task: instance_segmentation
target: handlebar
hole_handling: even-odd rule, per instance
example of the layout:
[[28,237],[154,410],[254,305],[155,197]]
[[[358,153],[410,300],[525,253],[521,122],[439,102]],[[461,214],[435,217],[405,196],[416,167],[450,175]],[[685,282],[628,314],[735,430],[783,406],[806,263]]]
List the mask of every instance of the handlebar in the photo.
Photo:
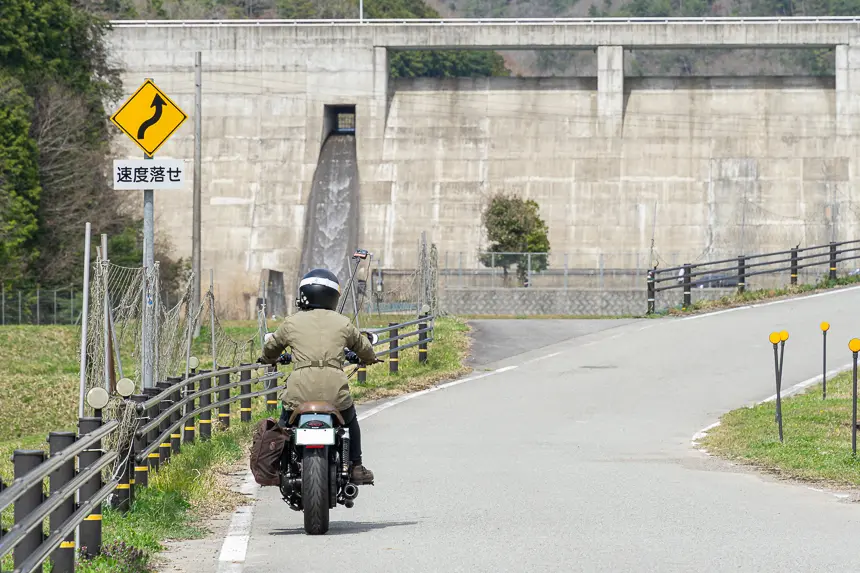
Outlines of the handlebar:
[[[356,353],[350,350],[345,348],[345,357],[348,362],[352,364],[358,365],[361,361]],[[278,356],[277,363],[283,365],[289,365],[292,361],[292,355],[286,352]],[[381,360],[377,360],[377,362],[382,362]]]

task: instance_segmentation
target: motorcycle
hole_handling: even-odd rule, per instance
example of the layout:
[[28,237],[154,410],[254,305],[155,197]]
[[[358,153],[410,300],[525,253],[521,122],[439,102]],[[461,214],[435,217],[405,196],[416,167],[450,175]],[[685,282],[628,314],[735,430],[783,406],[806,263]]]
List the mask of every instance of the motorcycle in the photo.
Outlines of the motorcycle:
[[[359,492],[358,486],[349,480],[349,431],[339,410],[327,402],[306,402],[294,410],[287,422],[289,437],[285,444],[280,466],[280,493],[290,508],[304,513],[304,528],[307,533],[313,535],[325,534],[329,528],[329,513],[340,504],[347,508],[352,508]],[[360,362],[356,354],[347,349],[346,356],[347,362],[360,366]],[[292,358],[288,353],[279,358],[280,364],[289,364]],[[364,332],[373,345],[379,340],[375,333]]]

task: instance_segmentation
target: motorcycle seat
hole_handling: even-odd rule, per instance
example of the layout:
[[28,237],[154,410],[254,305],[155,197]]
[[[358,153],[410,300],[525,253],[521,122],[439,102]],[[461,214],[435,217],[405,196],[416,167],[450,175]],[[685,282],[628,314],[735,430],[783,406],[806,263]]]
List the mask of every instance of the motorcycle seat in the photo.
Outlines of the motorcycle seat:
[[310,413],[325,414],[332,414],[340,425],[344,425],[344,420],[342,415],[338,409],[329,402],[319,401],[311,401],[303,403],[293,410],[289,420],[289,424],[293,425],[298,417],[302,414]]

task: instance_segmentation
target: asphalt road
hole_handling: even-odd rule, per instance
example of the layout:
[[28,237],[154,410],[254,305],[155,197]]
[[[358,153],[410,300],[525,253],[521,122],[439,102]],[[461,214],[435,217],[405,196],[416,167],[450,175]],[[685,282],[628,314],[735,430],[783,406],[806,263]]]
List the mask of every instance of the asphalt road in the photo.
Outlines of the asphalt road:
[[531,351],[565,341],[625,325],[635,321],[626,319],[569,320],[563,319],[496,319],[492,320],[470,320],[472,331],[472,342],[471,355],[467,361],[470,366],[483,368],[487,365]]
[[[377,474],[375,487],[362,487],[354,509],[336,508],[327,536],[305,536],[301,515],[288,509],[274,488],[261,488],[254,513],[244,572],[267,573],[280,570],[373,572],[702,571],[856,571],[860,508],[830,494],[767,478],[707,456],[691,446],[691,436],[729,410],[773,394],[772,353],[767,334],[785,328],[792,335],[785,350],[785,387],[821,373],[819,322],[830,320],[829,363],[835,367],[850,362],[847,339],[860,333],[852,318],[860,303],[860,289],[848,291],[692,319],[631,321],[512,356],[489,366],[514,368],[410,400],[380,412],[362,423],[366,464]],[[514,321],[513,328],[539,336],[537,322]]]

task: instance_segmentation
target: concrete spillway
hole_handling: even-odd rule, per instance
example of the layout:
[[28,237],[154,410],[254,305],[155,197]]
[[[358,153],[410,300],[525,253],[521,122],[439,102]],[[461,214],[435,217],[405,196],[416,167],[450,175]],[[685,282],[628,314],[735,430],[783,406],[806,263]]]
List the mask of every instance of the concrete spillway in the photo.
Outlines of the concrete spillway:
[[324,267],[336,274],[345,288],[349,275],[350,268],[349,260],[356,247],[358,230],[358,198],[359,184],[355,137],[351,134],[331,134],[323,144],[314,177],[308,204],[300,276],[313,268]]

